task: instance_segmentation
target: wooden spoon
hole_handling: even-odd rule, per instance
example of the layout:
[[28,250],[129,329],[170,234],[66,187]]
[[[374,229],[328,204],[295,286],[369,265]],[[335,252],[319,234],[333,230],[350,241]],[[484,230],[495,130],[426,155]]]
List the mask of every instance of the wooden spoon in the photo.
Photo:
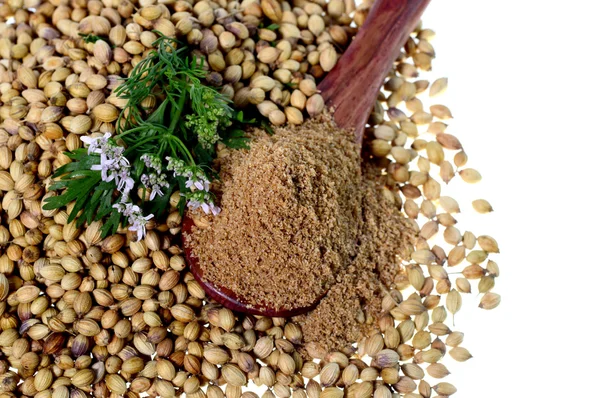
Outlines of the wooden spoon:
[[[384,79],[389,72],[394,60],[399,56],[401,48],[418,22],[430,0],[376,0],[364,24],[351,44],[340,59],[335,67],[318,86],[327,106],[334,108],[334,119],[340,127],[355,130],[356,141],[361,144],[365,125]],[[186,259],[194,276],[209,296],[224,306],[232,310],[257,315],[276,317],[286,317],[298,315],[309,311],[315,307],[322,297],[320,297],[310,306],[287,309],[276,309],[258,305],[252,305],[226,287],[218,286],[203,278],[197,259],[191,255],[191,250],[185,248]],[[194,223],[187,215],[183,221],[182,235],[185,247],[185,235],[191,232]]]

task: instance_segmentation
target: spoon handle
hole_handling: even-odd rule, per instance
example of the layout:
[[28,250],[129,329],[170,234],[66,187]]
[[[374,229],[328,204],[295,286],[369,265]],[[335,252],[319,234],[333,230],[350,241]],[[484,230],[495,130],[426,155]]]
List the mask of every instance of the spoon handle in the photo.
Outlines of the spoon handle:
[[393,62],[399,55],[402,47],[415,27],[430,0],[376,0],[370,11],[364,24],[349,47],[344,53],[333,70],[327,74],[323,81],[318,85],[327,107],[334,107],[334,119],[340,128],[355,129],[356,142],[361,143],[365,124],[370,114],[382,83],[389,72]]

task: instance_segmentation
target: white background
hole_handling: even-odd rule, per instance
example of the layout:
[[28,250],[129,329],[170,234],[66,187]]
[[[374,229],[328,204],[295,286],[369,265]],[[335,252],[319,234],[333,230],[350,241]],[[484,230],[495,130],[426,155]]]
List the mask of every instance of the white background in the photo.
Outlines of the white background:
[[484,181],[465,192],[464,213],[470,210],[470,200],[480,196],[490,200],[496,211],[489,215],[466,220],[464,225],[477,234],[488,233],[498,238],[501,252],[497,259],[501,272],[495,290],[503,295],[501,307],[488,312],[475,308],[477,303],[465,302],[456,317],[456,329],[465,332],[465,344],[475,358],[462,364],[446,361],[452,374],[446,379],[458,387],[457,398],[600,396],[597,386],[599,347],[597,331],[600,326],[597,289],[600,285],[598,214],[600,127],[599,93],[600,89],[600,7],[596,1],[519,1],[433,0],[424,17],[424,26],[434,29],[438,35],[433,42],[437,57],[433,65],[435,74],[449,77],[449,89],[443,100],[453,110],[452,133],[459,137],[469,156],[469,166],[479,169]]
[[[445,362],[452,373],[446,380],[458,387],[457,397],[467,398],[600,396],[597,386],[600,348],[597,335],[600,326],[597,290],[600,285],[598,193],[600,189],[600,119],[600,55],[600,5],[593,0],[502,0],[433,0],[424,17],[424,26],[434,29],[439,34],[433,42],[437,56],[434,65],[434,75],[450,77],[449,90],[440,102],[450,106],[454,115],[449,132],[459,137],[469,156],[469,166],[477,168],[485,179],[474,187],[461,185],[451,194],[460,200],[463,211],[458,228],[496,237],[502,253],[496,258],[502,272],[494,290],[502,295],[502,305],[491,312],[477,309],[478,297],[464,301],[462,310],[456,315],[454,329],[465,333],[465,344],[475,357],[466,363]],[[474,216],[469,201],[480,197],[490,200],[496,212],[485,216]]]

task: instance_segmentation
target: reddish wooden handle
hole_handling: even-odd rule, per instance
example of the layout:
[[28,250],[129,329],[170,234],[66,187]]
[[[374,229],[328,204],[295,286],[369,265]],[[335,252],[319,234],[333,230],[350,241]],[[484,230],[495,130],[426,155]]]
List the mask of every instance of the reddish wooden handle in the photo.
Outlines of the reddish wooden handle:
[[357,143],[361,143],[365,124],[368,118],[381,86],[391,67],[393,62],[398,56],[403,45],[418,22],[423,12],[430,0],[377,0],[371,9],[366,21],[349,47],[344,53],[333,70],[327,74],[323,81],[318,85],[327,106],[334,108],[334,119],[341,128],[355,129]]

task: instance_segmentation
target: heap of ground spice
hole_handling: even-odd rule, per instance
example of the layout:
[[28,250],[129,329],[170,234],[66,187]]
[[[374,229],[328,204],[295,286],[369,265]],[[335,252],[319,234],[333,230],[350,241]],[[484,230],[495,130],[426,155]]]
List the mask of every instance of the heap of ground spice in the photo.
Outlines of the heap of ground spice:
[[299,323],[302,328],[305,345],[313,346],[312,357],[317,352],[327,352],[346,348],[374,329],[374,324],[381,312],[381,298],[400,280],[405,277],[402,259],[410,258],[410,251],[414,244],[415,232],[409,222],[401,213],[399,207],[384,194],[386,176],[382,175],[380,168],[366,160],[363,164],[363,169],[360,193],[361,199],[361,217],[359,223],[359,235],[357,241],[357,255],[351,265],[337,275],[336,281],[315,309],[304,315],[295,317],[294,321]]
[[194,228],[187,242],[198,261],[204,277],[215,285],[226,287],[248,302],[273,308],[290,308],[310,305],[326,293],[315,309],[294,319],[302,328],[305,345],[317,350],[341,349],[355,342],[370,329],[381,310],[381,298],[403,271],[400,259],[408,257],[415,237],[410,223],[402,216],[398,205],[384,195],[385,178],[377,166],[361,160],[351,134],[336,127],[330,116],[325,115],[298,126],[277,129],[273,135],[254,130],[250,151],[230,151],[218,160],[221,181],[214,187],[222,209],[221,215],[207,217],[204,228]]
[[352,135],[337,128],[330,118],[319,118],[295,127],[278,128],[273,136],[259,130],[254,132],[250,150],[233,151],[220,159],[218,164],[221,181],[214,188],[222,211],[218,216],[210,218],[207,228],[195,230],[192,237],[193,255],[197,257],[204,277],[215,285],[227,287],[246,302],[271,308],[291,308],[311,305],[331,287],[339,273],[350,265],[356,254],[360,212],[360,159],[358,146],[352,141]]

